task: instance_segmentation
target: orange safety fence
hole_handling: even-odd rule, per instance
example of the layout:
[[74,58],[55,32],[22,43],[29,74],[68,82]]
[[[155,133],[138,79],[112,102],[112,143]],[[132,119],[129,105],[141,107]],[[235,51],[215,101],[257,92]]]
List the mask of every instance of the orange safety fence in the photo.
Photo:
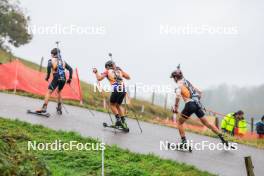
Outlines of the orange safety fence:
[[[203,133],[210,129],[208,129],[203,125],[199,125],[199,119],[197,118],[191,118],[191,120],[195,123],[197,123],[197,126],[196,124],[184,123],[184,128],[198,133]],[[170,127],[177,128],[178,128],[177,119],[173,120],[169,118],[164,119],[159,117],[157,117],[153,119],[154,124],[155,123],[162,124]],[[248,132],[247,132],[243,135],[235,135],[234,137],[248,140],[257,139],[259,138],[258,134],[255,132],[250,132],[249,127],[248,128]]]
[[[49,82],[45,81],[46,73],[40,72],[32,69],[26,66],[18,60],[9,63],[1,64],[0,67],[0,90],[15,90],[13,91],[19,90],[27,92],[38,95],[44,96],[46,93],[48,88]],[[72,81],[70,85],[68,84],[67,83],[62,91],[62,97],[65,99],[74,100],[78,100],[82,103],[82,95],[81,91],[77,68],[73,73]],[[56,93],[53,93],[52,97],[56,97]],[[68,71],[66,75],[68,79]],[[51,77],[49,81],[51,81],[52,77]]]
[[[255,129],[249,129],[251,128],[255,128],[255,124],[251,124],[250,122],[246,121],[248,125],[247,128],[247,132],[244,134],[243,135],[239,134],[238,135],[238,131],[239,130],[235,129],[235,137],[246,139],[255,139],[259,138],[259,136],[255,131]],[[206,109],[207,113],[208,111],[210,116],[212,114],[215,118],[219,117],[224,118],[226,115],[222,113],[216,112],[212,110],[208,109]]]

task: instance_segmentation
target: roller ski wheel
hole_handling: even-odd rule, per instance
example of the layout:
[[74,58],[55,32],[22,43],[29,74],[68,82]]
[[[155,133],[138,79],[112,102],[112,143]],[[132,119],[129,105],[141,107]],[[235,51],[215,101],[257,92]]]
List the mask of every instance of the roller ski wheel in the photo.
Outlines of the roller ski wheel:
[[31,110],[27,110],[28,115],[29,114],[32,114],[45,117],[49,118],[50,116],[50,114],[46,112],[44,112],[40,110],[33,111]]
[[127,127],[118,126],[114,125],[108,125],[108,124],[104,122],[103,125],[105,128],[110,128],[115,129],[128,133],[129,132],[129,128]]

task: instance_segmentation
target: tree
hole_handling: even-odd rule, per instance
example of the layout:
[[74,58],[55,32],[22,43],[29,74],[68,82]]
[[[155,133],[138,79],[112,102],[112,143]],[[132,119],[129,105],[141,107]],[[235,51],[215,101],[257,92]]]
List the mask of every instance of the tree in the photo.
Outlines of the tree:
[[5,50],[9,49],[8,45],[10,44],[16,47],[29,43],[33,36],[29,33],[28,28],[28,23],[30,20],[30,18],[24,14],[22,10],[19,6],[18,3],[13,2],[13,3],[7,0],[1,0],[0,3],[0,48]]

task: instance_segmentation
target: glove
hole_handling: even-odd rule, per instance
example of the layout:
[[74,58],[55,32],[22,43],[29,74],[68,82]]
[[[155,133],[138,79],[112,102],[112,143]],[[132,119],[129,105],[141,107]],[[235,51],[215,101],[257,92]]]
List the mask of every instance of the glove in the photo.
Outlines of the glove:
[[67,82],[67,84],[70,84],[71,83],[71,79],[68,79]]
[[178,106],[176,105],[172,108],[172,112],[178,114],[179,113],[178,110]]
[[47,81],[50,79],[47,77],[44,79]]
[[93,73],[97,74],[96,73],[99,71],[95,68],[93,68]]

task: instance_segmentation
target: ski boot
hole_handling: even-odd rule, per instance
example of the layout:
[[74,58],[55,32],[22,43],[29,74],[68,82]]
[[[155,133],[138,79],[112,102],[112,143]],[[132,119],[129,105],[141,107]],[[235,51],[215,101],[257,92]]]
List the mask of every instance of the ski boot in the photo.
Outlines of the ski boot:
[[179,145],[179,149],[183,150],[187,150],[188,148],[188,144],[186,138],[182,138],[181,143]]
[[57,109],[57,113],[60,115],[62,115],[62,107],[61,103],[58,103],[58,105],[56,109]]
[[116,115],[116,119],[115,126],[118,127],[122,127],[122,122],[120,117],[118,116],[120,115]]
[[122,128],[125,130],[123,131],[129,132],[129,129],[124,116],[122,116],[121,118]]
[[41,109],[40,110],[36,110],[35,112],[40,114],[48,112],[47,111],[47,104],[44,103]]
[[125,128],[127,128],[127,125],[126,120],[124,116],[121,117],[122,126]]
[[167,146],[169,150],[183,151],[187,151],[192,152],[192,148],[187,141],[185,137],[182,137],[181,142],[182,143],[176,143],[176,147],[174,143],[173,145],[170,143],[168,143],[168,146]]

